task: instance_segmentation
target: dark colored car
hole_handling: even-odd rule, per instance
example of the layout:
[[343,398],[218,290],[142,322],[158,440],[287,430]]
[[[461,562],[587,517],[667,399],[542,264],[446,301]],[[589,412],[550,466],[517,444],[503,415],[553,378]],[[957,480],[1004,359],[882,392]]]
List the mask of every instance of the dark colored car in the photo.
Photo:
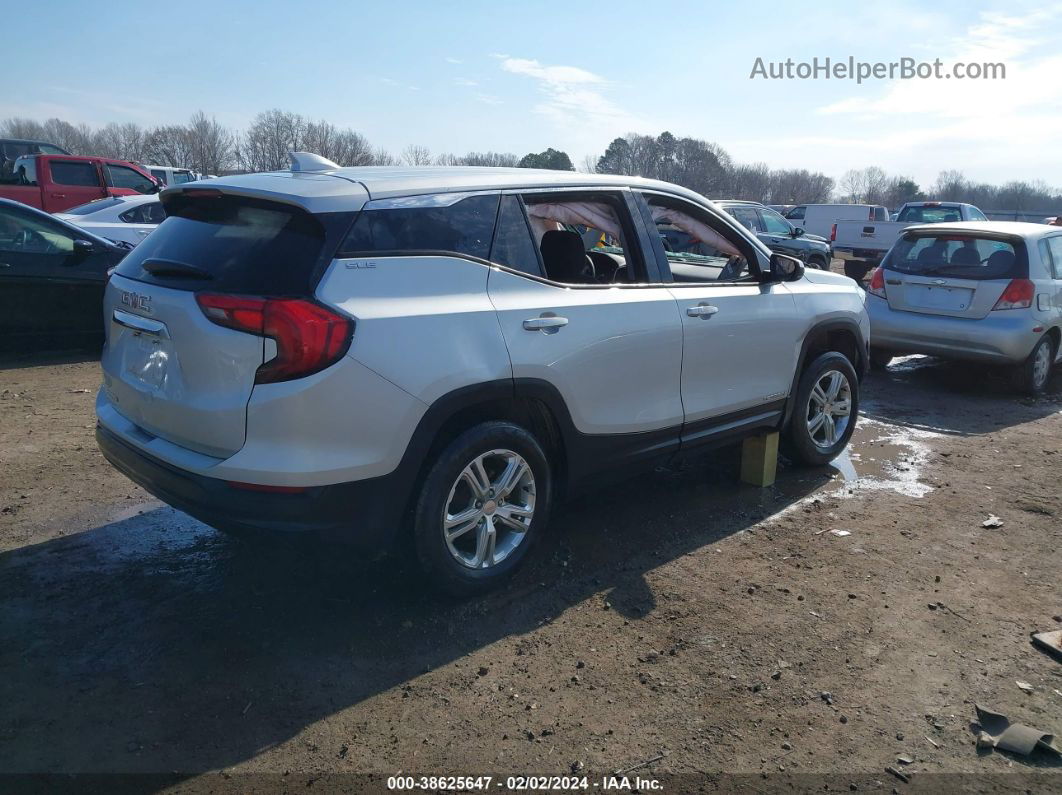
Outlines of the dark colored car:
[[773,251],[801,259],[807,266],[829,271],[831,259],[829,244],[826,239],[816,235],[807,234],[801,229],[795,227],[778,212],[764,205],[754,202],[731,200],[716,200],[716,204],[752,232]]
[[39,210],[12,200],[0,199],[0,350],[9,352],[51,348],[76,348],[99,345],[103,341],[102,297],[108,278],[108,270],[119,263],[130,249],[106,240]]
[[59,154],[66,155],[71,154],[64,149],[48,142],[20,139],[0,139],[0,178],[10,178],[15,160],[20,157],[35,154]]

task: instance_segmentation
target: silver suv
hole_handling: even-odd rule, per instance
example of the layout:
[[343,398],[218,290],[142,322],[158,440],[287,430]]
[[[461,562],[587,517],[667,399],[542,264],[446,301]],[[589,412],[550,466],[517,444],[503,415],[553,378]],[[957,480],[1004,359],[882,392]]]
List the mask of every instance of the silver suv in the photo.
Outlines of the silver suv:
[[117,268],[105,297],[104,382],[97,401],[99,447],[116,467],[159,498],[222,530],[247,533],[282,531],[338,538],[375,550],[392,541],[411,551],[434,582],[455,593],[475,593],[509,576],[544,531],[550,511],[563,496],[698,449],[781,428],[792,458],[815,466],[843,450],[855,426],[869,331],[862,290],[840,274],[804,270],[798,260],[774,253],[699,194],[670,184],[637,178],[517,169],[447,168],[341,168],[310,154],[294,154],[292,171],[229,177],[165,190],[166,218]]

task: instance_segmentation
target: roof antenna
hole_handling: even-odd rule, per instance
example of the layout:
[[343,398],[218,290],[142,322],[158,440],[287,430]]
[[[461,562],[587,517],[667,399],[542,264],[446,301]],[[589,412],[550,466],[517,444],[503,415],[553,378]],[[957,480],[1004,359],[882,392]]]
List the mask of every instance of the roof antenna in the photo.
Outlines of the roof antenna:
[[306,152],[294,152],[289,152],[291,172],[316,172],[333,170],[341,168],[338,164],[328,159],[314,153]]

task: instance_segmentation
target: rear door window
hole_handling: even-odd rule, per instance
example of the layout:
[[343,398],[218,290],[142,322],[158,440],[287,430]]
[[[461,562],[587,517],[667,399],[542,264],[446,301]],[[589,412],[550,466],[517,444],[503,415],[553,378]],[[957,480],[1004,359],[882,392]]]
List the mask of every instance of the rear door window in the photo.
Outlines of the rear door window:
[[449,252],[471,256],[485,260],[489,258],[500,197],[499,193],[468,196],[464,194],[439,194],[432,196],[418,196],[401,199],[372,201],[361,211],[342,246],[339,255],[347,257],[373,253],[382,254]]
[[523,196],[535,246],[540,253],[546,278],[562,284],[601,284],[638,283],[647,281],[645,265],[634,242],[636,235],[632,220],[623,197],[615,192],[553,193]]
[[735,206],[726,208],[726,211],[740,223],[748,229],[755,232],[764,231],[761,225],[757,211],[754,207]]
[[888,254],[883,263],[886,268],[911,275],[980,280],[1028,278],[1028,264],[1024,245],[1013,239],[989,238],[953,233],[905,235]]
[[786,217],[792,220],[803,220],[805,217],[806,208],[804,206],[800,206],[795,208],[788,213]]
[[491,261],[531,275],[542,276],[542,270],[539,256],[532,238],[522,203],[517,196],[502,196],[496,230],[490,256]]
[[57,184],[73,186],[94,187],[100,186],[100,180],[96,165],[92,162],[51,160],[50,165],[52,182]]
[[121,261],[117,271],[121,276],[180,289],[207,289],[227,292],[278,295],[304,295],[309,290],[313,273],[325,239],[325,232],[320,222],[309,213],[277,203],[226,196],[195,197],[177,196],[166,201],[166,220]]

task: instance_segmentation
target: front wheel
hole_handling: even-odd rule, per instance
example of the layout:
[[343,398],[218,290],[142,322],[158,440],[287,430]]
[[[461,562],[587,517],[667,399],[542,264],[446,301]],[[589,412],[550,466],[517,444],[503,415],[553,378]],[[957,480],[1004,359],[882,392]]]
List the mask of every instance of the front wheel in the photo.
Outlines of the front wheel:
[[511,576],[545,528],[551,506],[552,476],[550,465],[538,441],[528,431],[510,422],[490,421],[466,430],[437,456],[423,483],[414,516],[414,538],[418,562],[433,584],[457,596],[471,595],[495,587]]
[[810,267],[826,271],[830,271],[830,264],[826,259],[815,257],[813,257],[807,262]]
[[847,357],[837,352],[828,352],[817,357],[806,367],[800,379],[794,399],[794,406],[787,433],[787,451],[800,463],[815,466],[826,464],[842,452],[854,432],[859,406],[859,386],[856,372]]
[[1055,345],[1051,337],[1045,335],[1039,341],[1024,363],[1018,366],[1013,373],[1013,378],[1016,388],[1029,395],[1039,395],[1044,391],[1050,376],[1055,353]]

